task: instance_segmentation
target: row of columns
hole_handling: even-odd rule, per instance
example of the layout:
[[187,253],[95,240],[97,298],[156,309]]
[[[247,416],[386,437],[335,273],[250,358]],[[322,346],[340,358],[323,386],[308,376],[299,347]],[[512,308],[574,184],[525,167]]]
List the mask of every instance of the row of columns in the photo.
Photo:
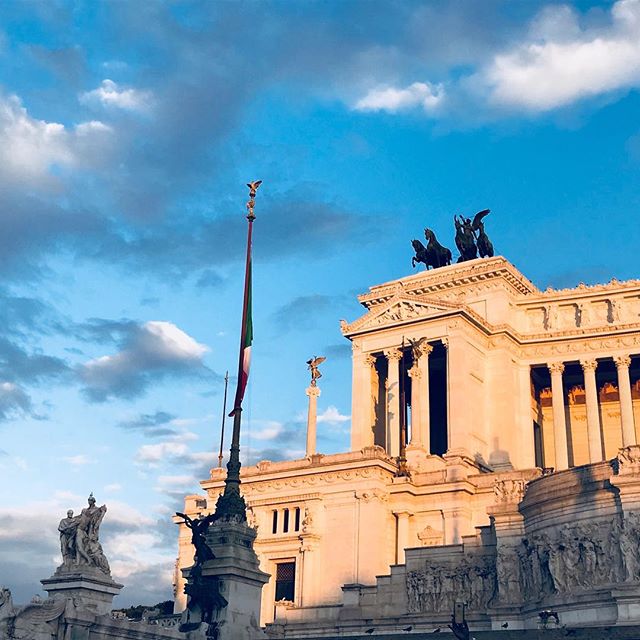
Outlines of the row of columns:
[[[415,349],[414,356],[414,363],[408,374],[412,379],[411,394],[411,438],[407,445],[423,448],[428,452],[430,451],[430,418],[429,395],[429,354],[433,351],[433,347],[426,342]],[[400,389],[401,362],[403,357],[403,349],[393,348],[383,351],[388,363],[388,372],[387,377],[386,436],[387,450],[390,455],[396,457],[400,455],[400,427],[401,413],[405,408],[401,406]],[[369,355],[368,363],[372,367],[376,359]]]
[[[552,408],[554,431],[555,459],[555,470],[567,469],[569,465],[563,380],[564,365],[561,361],[547,364],[551,376]],[[602,461],[604,457],[603,451],[596,379],[597,360],[593,359],[580,360],[584,376],[589,457],[590,463]],[[629,370],[631,359],[628,355],[614,357],[617,373],[621,415],[622,441],[624,447],[636,444],[636,439]]]

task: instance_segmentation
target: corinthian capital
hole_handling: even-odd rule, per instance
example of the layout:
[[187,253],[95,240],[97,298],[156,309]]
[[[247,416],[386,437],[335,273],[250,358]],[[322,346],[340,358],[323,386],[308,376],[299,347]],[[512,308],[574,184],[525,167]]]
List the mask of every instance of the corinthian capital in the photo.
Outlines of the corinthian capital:
[[552,374],[556,373],[557,374],[562,374],[564,371],[564,367],[565,369],[564,363],[560,362],[554,362],[547,365],[549,370]]
[[402,350],[396,348],[384,350],[384,354],[389,361],[398,361],[402,358],[403,354]]
[[364,363],[370,367],[374,366],[376,362],[376,357],[370,354],[366,354],[364,358]]
[[585,360],[580,360],[580,363],[584,372],[589,371],[595,371],[598,365],[597,360],[593,359],[587,359]]
[[617,368],[629,368],[631,361],[631,357],[628,355],[620,355],[613,358]]

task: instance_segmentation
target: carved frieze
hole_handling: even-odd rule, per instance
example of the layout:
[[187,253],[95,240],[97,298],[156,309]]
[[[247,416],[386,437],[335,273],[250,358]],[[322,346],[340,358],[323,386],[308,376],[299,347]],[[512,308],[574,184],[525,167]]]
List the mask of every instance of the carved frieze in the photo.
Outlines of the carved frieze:
[[496,569],[494,559],[490,556],[470,556],[464,556],[463,561],[447,563],[427,563],[423,569],[409,571],[406,576],[406,584],[409,613],[450,613],[453,609],[454,601],[464,600],[470,610],[484,611],[495,596],[496,588]]
[[526,481],[522,479],[500,479],[495,482],[494,487],[494,492],[496,504],[518,504],[524,496],[526,488]]

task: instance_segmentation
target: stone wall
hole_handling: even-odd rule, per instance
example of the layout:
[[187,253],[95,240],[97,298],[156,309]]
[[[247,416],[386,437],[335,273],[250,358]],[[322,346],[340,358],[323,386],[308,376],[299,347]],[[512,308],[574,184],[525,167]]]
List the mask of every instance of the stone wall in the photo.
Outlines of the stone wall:
[[640,623],[640,446],[625,447],[614,460],[577,467],[527,480],[520,471],[493,475],[494,503],[487,509],[492,525],[477,528],[475,536],[462,536],[462,544],[406,549],[406,564],[393,566],[389,575],[377,577],[376,586],[344,585],[343,605],[317,616],[310,610],[289,608],[281,613],[280,627],[288,638],[304,630],[328,637],[331,619],[342,628],[355,632],[367,626],[391,632],[411,626],[415,631],[446,627],[456,603],[464,603],[468,622],[474,630],[537,629],[542,625],[541,612],[556,612],[560,627],[613,627]]

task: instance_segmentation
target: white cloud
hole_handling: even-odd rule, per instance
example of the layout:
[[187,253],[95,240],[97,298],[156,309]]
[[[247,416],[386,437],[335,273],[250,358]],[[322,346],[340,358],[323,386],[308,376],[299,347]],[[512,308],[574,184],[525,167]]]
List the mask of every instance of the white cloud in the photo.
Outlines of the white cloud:
[[6,176],[17,182],[37,182],[51,179],[51,169],[55,167],[70,167],[78,165],[84,159],[81,152],[87,141],[110,131],[109,127],[98,121],[93,121],[79,124],[72,128],[66,128],[63,124],[36,119],[30,116],[20,99],[14,95],[6,97],[0,96],[0,176]]
[[27,415],[31,413],[31,400],[29,396],[22,387],[14,383],[8,382],[2,382],[0,385],[0,421],[23,415]]
[[[280,435],[284,431],[284,426],[281,422],[269,420],[262,421],[254,421],[252,425],[251,436],[252,439],[261,440],[270,440]],[[255,428],[256,424],[260,427],[256,430]]]
[[512,50],[495,55],[492,62],[475,78],[485,85],[491,103],[496,106],[542,112],[568,105],[585,98],[615,91],[640,87],[640,0],[621,0],[612,6],[609,26],[602,28],[593,27],[585,29],[580,28],[577,16],[566,7],[546,9],[532,25],[528,40]]
[[81,94],[79,98],[81,103],[90,105],[97,104],[109,108],[116,108],[133,111],[142,111],[147,109],[151,104],[152,96],[151,92],[129,88],[122,87],[110,79],[104,79],[100,86],[93,90]]
[[426,112],[432,112],[442,103],[445,93],[442,85],[425,82],[415,82],[406,88],[380,87],[371,90],[363,97],[356,102],[353,108],[359,111],[385,111],[393,113],[404,111],[420,107]]
[[64,461],[74,466],[84,466],[89,464],[93,464],[97,461],[84,454],[79,454],[77,455],[71,456],[63,458]]
[[136,461],[140,463],[146,463],[154,465],[168,458],[185,455],[190,451],[186,444],[171,442],[162,442],[160,443],[144,445],[140,447],[136,455]]
[[122,485],[118,483],[111,483],[113,484],[104,485],[106,486],[102,489],[107,493],[112,493],[120,491],[122,489]]
[[345,415],[341,414],[335,406],[329,405],[326,410],[317,416],[317,423],[323,423],[336,424],[348,422],[350,421],[351,417],[350,415]]
[[398,113],[420,108],[431,116],[455,115],[461,110],[473,109],[475,115],[484,109],[492,112],[543,113],[597,96],[610,95],[640,88],[640,0],[619,0],[599,16],[584,16],[566,5],[546,6],[532,19],[519,41],[499,50],[488,52],[484,60],[479,60],[475,70],[468,74],[456,77],[454,69],[446,85],[446,96],[443,85],[423,81],[403,86],[384,85],[372,88],[352,105],[353,110]]
[[172,323],[164,321],[149,321],[142,325],[131,324],[127,326],[122,350],[113,355],[104,355],[89,361],[80,368],[80,376],[86,386],[84,391],[91,400],[100,402],[112,397],[132,398],[143,393],[153,379],[161,379],[168,376],[202,375],[206,370],[201,358],[209,350],[207,346],[199,343]]

